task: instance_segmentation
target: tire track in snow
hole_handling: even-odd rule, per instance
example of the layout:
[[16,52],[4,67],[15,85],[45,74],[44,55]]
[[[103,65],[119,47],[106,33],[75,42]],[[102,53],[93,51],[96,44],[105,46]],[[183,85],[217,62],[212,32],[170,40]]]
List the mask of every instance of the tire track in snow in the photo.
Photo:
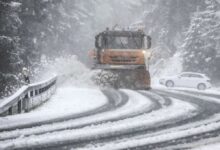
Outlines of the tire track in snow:
[[[77,136],[72,134],[77,134],[77,131],[65,131],[57,134],[64,134],[62,135],[70,134],[71,138],[67,136],[66,138],[62,136],[62,137],[61,141],[54,141],[46,142],[42,145],[43,144],[39,145],[40,141],[37,140],[39,139],[32,139],[35,141],[32,145],[28,145],[27,141],[23,144],[27,144],[23,147],[19,147],[22,149],[22,148],[30,146],[35,149],[37,148],[41,149],[43,148],[47,149],[50,147],[53,149],[58,148],[56,149],[61,149],[60,145],[64,146],[63,149],[67,148],[74,147],[79,144],[83,146],[82,144],[94,143],[98,142],[105,140],[109,141],[112,138],[122,138],[119,136],[123,135],[127,137],[129,136],[133,136],[133,134],[138,132],[140,133],[150,127],[154,127],[156,122],[160,124],[164,124],[163,123],[169,115],[169,117],[168,121],[170,118],[175,118],[175,119],[183,117],[185,116],[183,116],[186,112],[185,110],[181,111],[179,111],[177,115],[173,115],[171,112],[176,109],[180,109],[182,106],[186,107],[190,107],[190,108],[187,112],[192,109],[192,106],[189,104],[181,102],[182,105],[179,106],[180,102],[174,102],[174,104],[173,104],[164,110],[162,108],[161,112],[155,112],[156,114],[155,115],[151,115],[151,118],[159,117],[155,123],[153,123],[149,120],[145,120],[147,119],[149,115],[147,114],[130,119],[121,120],[114,125],[110,123],[110,124],[107,123],[103,125],[86,128],[81,129],[82,132],[86,132],[86,135],[88,132],[88,136],[81,133],[78,134],[85,137],[78,137],[77,139]],[[56,136],[56,132],[55,135],[49,135],[54,138],[58,138],[59,139],[60,138]],[[165,115],[166,116],[158,116],[158,114],[162,114],[161,113]],[[136,121],[142,120],[142,123]],[[72,144],[68,147],[67,146],[68,144]],[[169,108],[169,111],[165,110]],[[73,146],[72,143],[73,143],[75,144]],[[42,140],[44,139],[40,139],[38,140]],[[186,117],[190,117],[190,114],[189,116]],[[104,131],[101,130],[104,129]],[[98,132],[101,131],[101,133]],[[36,143],[34,143],[37,142],[37,146]]]
[[191,94],[189,93],[194,94],[199,96],[200,95],[211,97],[212,97],[220,99],[220,96],[219,91],[213,91],[215,92],[211,91],[213,92],[208,91],[204,90],[206,91],[200,91],[192,89],[193,90],[189,89],[181,89],[180,89],[173,88],[169,90],[172,90],[181,92],[185,92]]
[[[73,116],[68,116],[63,118],[59,118],[55,120],[49,120],[43,123],[39,122],[36,124],[29,124],[20,126],[16,126],[15,129],[10,127],[10,128],[5,129],[1,129],[0,132],[0,141],[15,138],[20,136],[22,135],[17,135],[10,137],[5,137],[1,135],[3,134],[11,131],[13,131],[11,132],[20,130],[22,133],[22,131],[30,128],[31,129],[44,126],[45,125],[53,125],[57,123],[64,122],[78,119],[91,116],[105,112],[111,111],[121,107],[127,103],[128,101],[128,97],[124,94],[121,92],[120,92],[110,89],[106,90],[102,90],[103,94],[108,98],[108,103],[102,106],[97,108],[94,110],[87,111],[82,113],[71,115]],[[47,133],[47,131],[42,131],[44,132],[40,132],[39,134]],[[69,128],[65,128],[63,129],[67,129]],[[89,123],[88,125],[90,125]],[[82,125],[81,127],[83,127]],[[58,129],[57,131],[59,131]],[[49,132],[51,132],[50,130]]]
[[[140,99],[140,100],[135,100],[133,96],[132,102],[133,101],[130,105],[129,107],[129,111],[125,111],[127,112],[131,112],[130,114],[124,114],[124,116],[118,116],[121,117],[117,119],[120,119],[118,120],[125,119],[124,117],[133,117],[141,115],[139,114],[144,114],[150,112],[154,109],[156,109],[156,107],[157,103],[155,103],[151,100],[148,99],[144,100]],[[132,110],[132,109],[130,108],[137,109],[132,112],[131,110]],[[136,102],[140,103],[136,106],[135,107],[135,103],[138,103]],[[128,91],[126,91],[123,90],[123,92],[126,92],[124,93],[128,92]],[[139,94],[140,96],[138,97],[144,97]],[[129,93],[133,92],[131,91],[130,90]],[[151,103],[150,103],[147,101],[151,101]],[[109,123],[109,121],[106,122]],[[137,101],[141,101],[139,102]],[[147,104],[148,103],[150,104]],[[136,107],[138,108],[135,108]]]
[[[35,145],[29,149],[55,149],[55,147],[58,149],[65,149],[85,147],[85,149],[99,149],[106,148],[105,145],[111,142],[115,144],[115,149],[163,149],[168,148],[176,144],[180,144],[183,142],[188,140],[189,142],[196,141],[195,134],[184,137],[180,137],[173,139],[165,138],[167,134],[174,134],[177,132],[185,132],[180,130],[173,131],[176,130],[174,129],[195,122],[200,122],[209,118],[220,111],[217,109],[220,105],[217,103],[210,101],[204,101],[203,99],[192,97],[188,95],[181,94],[158,90],[152,90],[151,92],[147,92],[141,91],[139,93],[145,96],[155,103],[152,108],[153,109],[146,112],[151,114],[152,110],[157,112],[173,105],[172,100],[168,97],[172,97],[193,105],[197,108],[193,115],[184,114],[186,115],[181,117],[177,116],[172,119],[163,120],[161,123],[154,124],[153,126],[139,126],[140,128],[129,129],[122,132],[117,133],[113,132],[106,132],[106,135],[95,134],[92,136],[86,138],[72,139],[65,140],[61,142],[55,143],[49,143],[45,142],[44,145]],[[208,138],[212,132],[210,130],[207,134],[201,133],[201,136],[197,133],[198,140],[202,138]],[[160,141],[148,142],[152,139],[148,136],[152,136],[165,137]],[[95,124],[91,126],[86,127],[85,130],[91,129],[97,125],[100,127],[104,126],[110,122],[103,122],[103,124]],[[146,115],[142,113],[137,113],[134,118],[140,117],[140,115]],[[213,135],[214,137],[214,132],[216,136],[220,135],[215,132],[218,130],[218,125],[216,130],[213,131]],[[20,150],[24,148],[28,149],[28,145],[22,145],[25,147],[20,147]],[[131,140],[136,140],[137,143],[132,144]],[[123,122],[122,120],[118,120],[119,124]],[[132,118],[124,118],[126,121]],[[60,134],[65,134],[65,132],[60,132]],[[114,149],[114,145],[113,144],[111,148]],[[214,110],[210,110],[213,106]],[[121,144],[122,142],[122,146],[116,146]],[[171,130],[167,133],[166,130]],[[149,138],[149,141],[144,139]],[[165,113],[160,115],[166,115]],[[190,125],[188,129],[191,129]],[[162,97],[160,101],[160,97]],[[72,132],[71,130],[68,132]]]
[[202,112],[204,112],[197,116],[200,120],[204,119],[213,115],[220,112],[220,103],[218,103],[212,100],[212,96],[209,96],[209,100],[207,96],[206,98],[208,99],[201,98],[198,94],[198,96],[194,96],[190,94],[186,93],[185,94],[183,93],[174,92],[166,90],[155,90],[158,92],[167,95],[171,95],[169,96],[184,100],[185,101],[192,103],[200,107]]
[[220,94],[214,93],[209,93],[197,91],[191,91],[187,90],[173,89],[176,91],[183,92],[187,94],[191,94],[195,95],[199,97],[202,96],[209,97],[212,98],[210,97],[214,98],[218,99],[218,100],[220,104]]
[[[172,119],[164,121],[163,122],[162,124],[158,123],[153,126],[144,128],[144,127],[140,129],[131,131],[129,134],[129,132],[118,136],[116,137],[114,136],[109,138],[108,136],[106,139],[101,138],[103,139],[93,140],[93,141],[89,143],[91,145],[95,144],[96,143],[100,143],[98,144],[103,145],[107,142],[112,142],[116,141],[117,144],[117,139],[128,139],[132,138],[136,136],[142,136],[146,135],[163,130],[168,129],[172,127],[175,127],[184,124],[193,118],[197,116],[196,114],[201,114],[199,113],[202,111],[198,111],[197,113],[191,117],[185,117],[185,119],[182,115],[183,118],[177,116],[177,118]],[[154,94],[154,95],[163,97],[166,101],[167,105],[169,105],[169,103],[172,103],[170,98],[168,97],[169,95],[160,94],[159,95],[157,91],[151,91],[151,95]],[[83,147],[84,145],[82,144],[78,144],[79,147]],[[133,148],[129,146],[124,149],[131,149]],[[114,149],[114,144],[111,145],[112,149]],[[89,145],[88,144],[88,143],[85,143],[85,145]],[[138,148],[139,147],[135,147],[134,149]],[[78,146],[74,147],[73,145],[74,149]],[[104,149],[106,149],[107,148],[105,146]],[[107,147],[108,150],[110,148],[108,147]],[[145,148],[143,149],[143,150],[147,149]],[[87,149],[88,147],[84,148]],[[141,92],[144,93],[146,92]],[[165,114],[160,114],[163,115]],[[69,148],[72,146],[68,147]],[[148,149],[149,149],[149,147],[147,148]],[[193,105],[195,105],[194,103]],[[129,143],[128,145],[130,145]],[[96,147],[95,145],[94,147]]]
[[[170,125],[163,129],[161,129],[162,131],[167,129],[171,129],[171,134],[172,132],[172,128],[184,126],[185,124],[189,124],[195,122],[200,122],[211,117],[212,116],[220,112],[219,108],[220,108],[218,103],[211,101],[213,100],[207,101],[203,99],[192,97],[188,95],[180,94],[176,94],[162,91],[162,95],[160,91],[155,90],[157,91],[152,91],[162,96],[167,97],[165,96],[173,97],[186,101],[195,105],[199,108],[199,114],[187,120],[183,120],[179,122],[173,126],[170,126]],[[169,138],[167,141],[165,140],[161,142],[155,142],[151,144],[143,144],[143,146],[139,146],[137,145],[132,147],[131,144],[129,144],[123,148],[126,149],[133,149],[138,150],[138,149],[142,150],[149,149],[165,149],[165,148],[170,150],[170,148],[175,149],[186,149],[190,147],[184,147],[178,148],[178,146],[173,147],[175,148],[169,147],[171,146],[180,144],[185,143],[189,143],[197,141],[205,138],[209,138],[213,137],[220,136],[220,124],[219,127],[217,126],[215,130],[202,133],[198,133],[187,136],[182,138],[178,138],[169,140]],[[107,139],[105,141],[103,140],[100,141],[96,140],[89,144],[93,144],[100,143],[104,145],[107,142],[111,141],[111,140]],[[211,98],[210,96],[217,98],[218,95],[209,94],[205,94],[203,95],[208,96]],[[161,130],[158,128],[153,131],[153,129],[150,133],[152,132],[157,132]],[[117,144],[117,139],[123,138],[123,135],[122,137],[118,137],[114,139],[112,141],[116,141]],[[134,136],[134,132],[133,132],[131,137],[126,137],[129,139],[133,137]],[[187,132],[188,130],[187,129],[182,131],[183,132]],[[112,145],[111,149],[114,149],[114,145]],[[148,136],[149,133],[144,133]],[[164,136],[163,134],[160,136]],[[139,135],[140,137],[140,134],[136,134]],[[190,126],[189,129],[190,131]]]
[[[198,127],[198,128],[204,126],[208,128],[208,127],[213,125],[213,129],[206,130],[201,132],[202,133],[197,133],[184,137],[181,138],[181,137],[174,140],[163,142],[159,144],[156,144],[156,147],[159,148],[169,147],[173,149],[189,149],[191,143],[197,142],[201,140],[219,137],[220,135],[220,116],[217,116],[216,120],[214,122],[210,122],[202,124],[199,126],[195,126]],[[204,102],[199,104],[202,105],[203,105],[205,115],[204,114],[199,116],[200,120],[203,118],[205,119],[206,118],[215,114],[220,113],[220,100],[220,95],[216,94],[208,93],[203,93],[194,91],[182,90],[176,90],[181,92],[181,95],[185,95],[183,94],[185,93],[187,97],[192,94],[196,96],[200,99],[199,97],[202,97],[203,101]],[[141,149],[146,148],[148,147],[141,147]],[[217,98],[219,101],[215,102]],[[179,95],[175,93],[174,93],[174,95]],[[150,147],[152,148],[153,146],[151,145]],[[175,145],[180,145],[179,147]],[[211,99],[211,100],[208,100],[208,98]],[[198,99],[194,97],[194,99]],[[215,100],[212,100],[212,98],[215,98],[213,99]],[[214,102],[212,102],[210,101],[214,101]],[[205,116],[206,116],[205,118],[203,117]],[[219,125],[214,125],[217,124]]]
[[[182,144],[185,143],[189,143],[201,140],[202,139],[210,138],[218,136],[220,136],[220,120],[219,123],[219,127],[218,125],[216,126],[213,125],[213,130],[207,132],[197,133],[197,132],[194,134],[178,138],[169,140],[170,139],[164,139],[161,142],[156,140],[155,139],[153,143],[147,142],[151,140],[148,135],[149,140],[146,140],[144,141],[144,137],[143,139],[138,141],[138,139],[133,145],[132,147],[132,144],[126,144],[130,146],[124,146],[124,148],[122,148],[123,146],[120,147],[120,149],[127,149],[127,147],[129,147],[129,149],[141,150],[150,149],[175,149],[186,149],[190,148],[186,146],[184,147],[179,148],[178,146],[174,146],[174,145]],[[167,93],[168,93],[168,95],[176,98],[178,97],[183,98],[184,96],[186,101],[191,101],[198,104],[202,108],[203,108],[202,114],[195,116],[197,118],[189,123],[202,120],[208,118],[213,115],[220,112],[218,109],[220,105],[218,103],[212,102],[207,102],[198,98],[192,97],[194,98],[189,99],[189,96],[185,96],[184,94],[175,94],[168,92],[164,92]],[[158,135],[158,137],[162,136],[167,137],[169,137],[169,135],[167,132],[164,136],[164,134]],[[186,129],[181,132],[187,132],[187,129]],[[213,108],[214,106],[214,109],[213,110],[209,108]],[[138,145],[138,142],[142,144]],[[146,142],[148,144],[144,144],[144,142]],[[214,122],[213,124],[217,123],[218,122]],[[172,146],[174,147],[170,147],[168,146]],[[158,92],[161,93],[161,91]],[[205,126],[207,125],[205,124],[204,124]],[[139,145],[143,144],[142,145],[142,146]],[[190,122],[185,122],[188,123]],[[181,125],[176,125],[179,126]],[[172,134],[172,129],[171,132]]]
[[[146,104],[142,106],[136,110],[130,111],[130,110],[123,114],[122,114],[119,116],[112,117],[111,115],[110,119],[107,115],[107,117],[100,120],[100,119],[94,120],[96,121],[86,121],[89,123],[79,124],[72,124],[72,126],[68,125],[61,127],[55,128],[53,129],[49,126],[46,127],[50,129],[48,130],[47,130],[39,128],[37,130],[36,126],[35,128],[31,130],[26,129],[13,132],[3,132],[1,136],[0,135],[0,140],[7,140],[15,138],[22,136],[35,135],[45,134],[49,132],[55,132],[65,130],[81,128],[88,126],[94,125],[103,124],[106,122],[113,122],[124,119],[129,118],[131,118],[146,113],[153,111],[154,111],[160,107],[156,106],[160,104],[155,102],[156,101],[151,100],[151,106],[146,105]],[[108,90],[103,91],[110,101],[119,101],[118,102],[117,106],[116,104],[113,105],[114,109],[110,110],[109,112],[112,111],[113,114],[115,110],[119,112],[117,113],[121,113],[119,109],[126,104],[128,100],[128,96],[127,96],[125,91],[118,92],[121,96],[119,97],[122,97],[118,100],[119,96],[115,95],[116,94],[115,91],[113,92],[112,93],[110,89]],[[98,114],[102,115],[100,114],[105,115],[105,113],[109,113],[108,112],[103,112]],[[89,117],[87,117],[88,120],[91,118]],[[91,116],[91,117],[95,117],[95,115]],[[80,120],[77,121],[80,122]],[[42,129],[41,130],[41,131],[38,130]]]

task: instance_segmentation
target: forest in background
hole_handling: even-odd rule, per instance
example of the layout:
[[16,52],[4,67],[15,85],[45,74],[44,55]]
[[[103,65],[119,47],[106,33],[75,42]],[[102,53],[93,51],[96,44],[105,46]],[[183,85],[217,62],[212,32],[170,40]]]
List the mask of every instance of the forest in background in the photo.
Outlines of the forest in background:
[[[165,61],[172,57],[177,53],[181,53],[182,65],[184,71],[195,71],[208,74],[215,82],[220,82],[219,75],[220,77],[220,0],[125,0],[54,0],[0,0],[0,96],[7,95],[12,91],[20,86],[18,75],[21,71],[23,67],[28,67],[33,76],[38,75],[36,69],[41,67],[42,58],[51,59],[61,56],[68,57],[69,54],[77,55],[79,60],[88,65],[88,51],[94,47],[94,36],[107,27],[111,27],[117,24],[123,27],[127,27],[132,24],[136,24],[141,23],[145,25],[145,32],[152,36],[154,57],[152,60],[152,65],[156,64],[161,60]],[[162,67],[170,67],[163,63]]]

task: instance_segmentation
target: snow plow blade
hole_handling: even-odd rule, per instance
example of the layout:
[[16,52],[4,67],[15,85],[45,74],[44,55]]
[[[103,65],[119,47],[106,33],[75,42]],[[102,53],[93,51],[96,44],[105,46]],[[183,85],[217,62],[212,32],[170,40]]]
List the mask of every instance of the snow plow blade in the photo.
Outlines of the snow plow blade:
[[117,89],[120,88],[126,88],[136,90],[150,90],[151,88],[150,74],[148,70],[147,71],[145,65],[97,65],[92,69],[101,70],[96,79],[96,83],[101,86],[106,87],[112,87]]

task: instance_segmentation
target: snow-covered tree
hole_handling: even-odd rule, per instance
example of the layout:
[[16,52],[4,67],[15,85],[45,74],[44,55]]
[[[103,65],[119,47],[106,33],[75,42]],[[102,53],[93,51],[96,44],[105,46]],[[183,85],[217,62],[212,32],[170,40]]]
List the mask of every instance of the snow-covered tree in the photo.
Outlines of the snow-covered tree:
[[34,64],[38,64],[41,54],[43,50],[43,44],[48,35],[50,35],[51,29],[44,23],[48,20],[49,14],[48,7],[54,3],[51,0],[43,1],[27,0],[29,1],[23,0],[22,0],[21,11],[19,15],[22,21],[22,24],[19,35],[20,35],[22,48],[25,52],[22,56],[23,60],[25,61],[25,65],[28,67],[37,66]]
[[183,53],[184,61],[184,69],[190,71],[196,71],[206,73],[213,77],[213,73],[217,70],[215,62],[216,58],[217,49],[217,44],[219,43],[220,31],[219,29],[220,25],[219,20],[216,14],[216,7],[217,5],[215,0],[206,0],[206,9],[202,11],[198,11],[194,13],[192,17],[190,26],[187,32],[186,33],[186,37],[183,45],[184,49],[184,55]]
[[142,21],[144,22],[146,29],[145,28],[146,33],[147,33],[152,36],[153,46],[155,50],[154,54],[155,54],[152,62],[156,64],[159,59],[166,59],[173,56],[179,49],[179,47],[182,43],[183,37],[183,31],[189,26],[190,22],[190,15],[197,10],[197,6],[201,6],[203,9],[203,6],[204,0],[195,0],[191,1],[181,0],[141,0],[141,7],[140,7],[142,11],[141,13],[143,14]]
[[20,39],[18,33],[19,27],[20,27],[22,23],[19,17],[18,18],[18,13],[20,10],[20,3],[11,0],[5,1],[1,0],[0,3],[0,97],[5,91],[5,95],[13,89],[9,86],[17,83],[16,74],[16,73],[20,68],[23,62],[22,61],[20,57],[20,56],[22,52],[19,47],[19,41]]

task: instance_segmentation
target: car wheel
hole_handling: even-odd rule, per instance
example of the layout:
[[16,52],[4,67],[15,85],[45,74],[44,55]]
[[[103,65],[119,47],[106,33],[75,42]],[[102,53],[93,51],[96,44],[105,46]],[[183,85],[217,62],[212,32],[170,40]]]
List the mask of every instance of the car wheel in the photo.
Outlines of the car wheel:
[[169,87],[174,87],[174,82],[170,80],[166,82],[166,86]]
[[204,83],[200,83],[199,85],[198,83],[197,89],[200,90],[206,90],[206,85]]

